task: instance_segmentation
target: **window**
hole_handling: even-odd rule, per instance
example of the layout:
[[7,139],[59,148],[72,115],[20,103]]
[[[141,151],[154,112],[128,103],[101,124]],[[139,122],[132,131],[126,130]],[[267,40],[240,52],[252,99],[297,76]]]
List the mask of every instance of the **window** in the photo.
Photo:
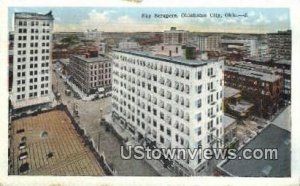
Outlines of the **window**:
[[208,68],[207,76],[208,75],[209,76],[213,76],[213,68]]
[[199,94],[202,92],[202,85],[200,85],[196,87],[198,95]]
[[156,117],[157,113],[157,111],[154,107],[153,109],[153,113]]
[[164,143],[164,139],[161,135],[160,137],[160,142],[163,143]]
[[160,125],[160,131],[164,132],[164,126]]
[[200,99],[198,100],[197,101],[197,108],[201,108],[202,104],[202,100]]
[[196,118],[198,122],[201,121],[201,113],[198,113],[196,116]]
[[[201,128],[200,126],[197,130],[197,134],[198,136],[201,135]],[[200,142],[201,142],[201,141],[200,140]],[[199,146],[199,145],[198,144],[198,146]]]
[[203,72],[199,71],[197,73],[198,80],[200,80],[202,77],[202,73]]
[[169,129],[167,129],[167,135],[170,136],[171,136],[171,130]]
[[212,90],[213,88],[213,82],[211,82],[207,84],[208,90]]
[[157,125],[157,121],[155,120],[153,120],[153,126],[156,127]]

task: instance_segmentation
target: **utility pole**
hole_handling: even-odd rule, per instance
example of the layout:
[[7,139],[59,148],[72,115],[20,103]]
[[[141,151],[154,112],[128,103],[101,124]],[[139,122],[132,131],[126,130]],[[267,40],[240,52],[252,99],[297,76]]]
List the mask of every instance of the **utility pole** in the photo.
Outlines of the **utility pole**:
[[98,135],[97,142],[98,140],[97,149],[98,153],[100,153],[100,132],[99,130]]
[[100,125],[102,123],[103,117],[103,110],[101,106],[100,108]]

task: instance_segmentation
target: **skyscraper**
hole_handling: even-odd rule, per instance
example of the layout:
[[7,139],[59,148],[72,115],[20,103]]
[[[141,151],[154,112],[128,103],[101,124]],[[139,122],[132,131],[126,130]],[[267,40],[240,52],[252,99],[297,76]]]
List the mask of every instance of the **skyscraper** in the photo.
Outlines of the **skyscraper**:
[[51,11],[46,14],[31,13],[23,12],[14,14],[14,43],[13,56],[14,54],[13,63],[13,83],[10,98],[14,109],[25,109],[31,106],[35,106],[40,107],[40,106],[51,102],[53,98],[51,78],[51,65],[52,59],[51,55],[53,22],[54,19]]
[[[204,61],[182,59],[177,57],[173,58],[168,56],[164,57],[151,54],[144,51],[136,51],[114,50],[113,57],[112,82],[112,113],[115,125],[119,125],[123,128],[127,129],[134,139],[138,141],[142,140],[151,141],[159,148],[174,148],[193,149],[217,147],[222,147],[223,131],[222,119],[223,115],[222,109],[223,87],[223,61],[214,61],[210,60]],[[207,161],[200,158],[174,161],[174,164],[186,175],[197,175],[206,165]]]

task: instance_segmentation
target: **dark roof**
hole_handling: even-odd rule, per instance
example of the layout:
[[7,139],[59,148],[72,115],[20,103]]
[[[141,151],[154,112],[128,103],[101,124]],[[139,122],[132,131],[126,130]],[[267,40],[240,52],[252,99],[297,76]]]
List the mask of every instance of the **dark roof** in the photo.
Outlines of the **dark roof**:
[[54,20],[52,13],[52,11],[47,12],[49,13],[44,14],[29,12],[19,12],[15,13],[15,18],[22,19],[32,19],[47,20]]
[[244,149],[271,149],[275,148],[278,149],[278,160],[264,160],[248,159],[250,160],[243,159],[239,160],[238,158],[234,160],[228,160],[225,162],[221,162],[218,166],[220,170],[228,173],[232,176],[249,177],[291,177],[291,157],[290,132],[274,125],[270,124],[259,134],[251,141],[247,144],[238,152],[237,156],[240,157]]
[[90,57],[88,58],[84,56],[86,55],[71,55],[71,56],[80,60],[87,63],[102,62],[110,62],[109,58],[108,58],[101,56],[94,57]]
[[158,55],[152,54],[151,52],[145,51],[131,50],[113,49],[113,51],[119,52],[127,54],[136,55],[134,56],[144,57],[156,60],[173,63],[181,65],[196,67],[199,66],[203,66],[207,65],[208,62],[215,62],[217,61],[207,60],[191,60],[185,59],[181,57],[173,57]]

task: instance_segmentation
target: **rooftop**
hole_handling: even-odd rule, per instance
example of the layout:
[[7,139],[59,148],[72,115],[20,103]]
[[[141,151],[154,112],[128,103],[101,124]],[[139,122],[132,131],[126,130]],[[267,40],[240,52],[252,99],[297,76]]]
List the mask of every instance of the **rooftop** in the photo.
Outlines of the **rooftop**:
[[230,104],[228,103],[229,108],[234,111],[238,112],[238,113],[243,115],[250,111],[250,109],[255,105],[251,103],[244,100],[241,100],[235,104]]
[[15,18],[20,19],[32,19],[47,20],[54,20],[52,13],[52,11],[47,12],[49,13],[43,14],[28,12],[19,12],[15,13]]
[[217,165],[221,171],[225,172],[231,176],[250,177],[291,177],[291,153],[290,136],[290,132],[286,130],[280,128],[272,124],[270,124],[260,133],[252,140],[247,144],[238,152],[237,157],[242,157],[243,149],[274,149],[278,149],[278,160],[264,159],[248,159],[250,160],[242,159],[226,160]]
[[291,60],[281,59],[273,62],[277,64],[282,64],[291,65]]
[[52,98],[50,97],[53,95],[48,95],[50,96],[43,96],[37,97],[34,99],[17,100],[12,100],[12,104],[14,109],[17,109],[25,107],[37,105],[41,104],[50,103],[52,102]]
[[225,115],[224,114],[223,120],[224,128],[228,127],[229,126],[235,122],[236,122],[236,119],[233,118],[229,116]]
[[58,59],[57,62],[59,62],[65,65],[68,65],[70,61],[70,59],[68,58],[60,58],[62,59]]
[[117,49],[113,49],[113,51],[137,56],[142,57],[144,57],[156,60],[173,63],[181,65],[196,67],[201,66],[207,65],[210,62],[215,62],[217,61],[209,60],[188,60],[181,57],[171,57],[163,55],[155,55],[155,54],[148,51],[134,50],[127,50]]
[[238,66],[227,66],[227,64],[224,68],[224,71],[228,71],[238,73],[240,75],[246,76],[259,79],[263,81],[272,82],[276,81],[281,78],[281,77],[282,76],[271,73],[263,72],[252,69],[251,70],[251,66],[249,63],[249,68]]
[[291,105],[290,105],[278,115],[278,116],[271,122],[275,125],[281,128],[286,130],[291,131]]
[[224,98],[228,98],[236,95],[240,93],[241,91],[237,89],[231,87],[225,86],[224,87]]
[[81,60],[82,61],[89,63],[100,62],[109,62],[109,59],[105,57],[101,56],[95,57],[85,57],[85,55],[71,55],[74,57]]
[[10,160],[11,160],[10,174],[19,175],[59,175],[61,176],[66,175],[71,176],[84,175],[95,176],[104,175],[103,169],[99,165],[89,148],[83,144],[82,140],[73,127],[70,119],[64,111],[60,110],[54,110],[38,114],[34,116],[29,116],[13,120],[11,126]]

